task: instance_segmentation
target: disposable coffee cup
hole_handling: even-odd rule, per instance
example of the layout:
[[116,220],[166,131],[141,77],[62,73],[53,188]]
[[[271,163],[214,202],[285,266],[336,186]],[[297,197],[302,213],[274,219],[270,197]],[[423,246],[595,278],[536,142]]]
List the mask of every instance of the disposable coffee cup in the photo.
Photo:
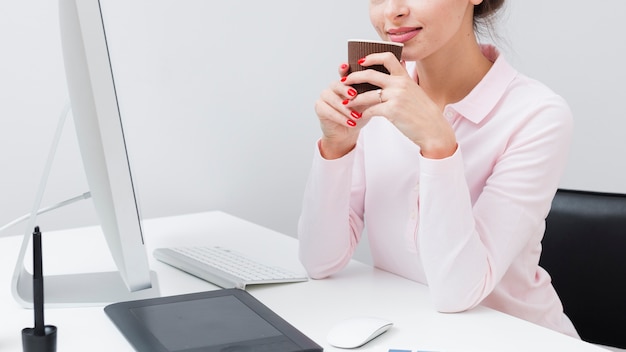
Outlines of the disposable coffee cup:
[[[370,54],[375,53],[390,52],[394,54],[398,60],[400,60],[403,47],[403,43],[389,42],[385,41],[365,40],[351,39],[353,40],[348,40],[348,54],[349,72],[353,72],[371,69],[388,74],[390,72],[382,65],[361,66],[358,61]],[[379,89],[380,87],[367,83],[353,84],[353,86],[359,94],[367,91]]]

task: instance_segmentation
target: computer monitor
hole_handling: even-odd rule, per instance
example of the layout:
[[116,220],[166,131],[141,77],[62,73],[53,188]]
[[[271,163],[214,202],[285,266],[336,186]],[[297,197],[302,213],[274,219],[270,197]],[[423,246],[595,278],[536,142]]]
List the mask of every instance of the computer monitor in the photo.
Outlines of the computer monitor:
[[[118,103],[112,66],[110,60],[105,27],[99,0],[58,0],[62,48],[73,119],[88,185],[97,215],[110,252],[119,272],[70,274],[45,278],[46,305],[91,305],[159,296],[155,273],[150,271],[142,231],[141,220],[127,152],[123,126]],[[15,280],[14,294],[18,301],[26,305],[32,304],[32,292],[30,276],[22,266]]]

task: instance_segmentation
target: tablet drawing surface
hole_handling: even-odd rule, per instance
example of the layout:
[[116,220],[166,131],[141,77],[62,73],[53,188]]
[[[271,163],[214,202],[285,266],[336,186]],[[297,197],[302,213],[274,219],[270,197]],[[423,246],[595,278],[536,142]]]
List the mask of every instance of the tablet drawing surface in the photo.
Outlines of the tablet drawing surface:
[[161,351],[165,352],[182,351],[268,351],[278,352],[322,351],[322,348],[245,291],[237,289],[225,289],[192,294],[157,298],[111,304],[104,309],[107,314],[137,351]]

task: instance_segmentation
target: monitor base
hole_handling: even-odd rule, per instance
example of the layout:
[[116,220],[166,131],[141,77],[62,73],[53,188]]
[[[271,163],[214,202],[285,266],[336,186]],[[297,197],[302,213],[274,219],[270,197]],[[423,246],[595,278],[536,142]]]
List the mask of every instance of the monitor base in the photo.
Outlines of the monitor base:
[[[44,303],[46,307],[51,308],[98,306],[103,306],[111,303],[149,298],[161,297],[156,273],[151,270],[151,287],[137,290],[133,292],[129,291],[118,272],[102,272],[75,274],[44,276],[44,282],[45,296]],[[12,293],[17,302],[25,308],[33,308],[33,298],[32,275],[23,267],[19,276],[13,278]]]

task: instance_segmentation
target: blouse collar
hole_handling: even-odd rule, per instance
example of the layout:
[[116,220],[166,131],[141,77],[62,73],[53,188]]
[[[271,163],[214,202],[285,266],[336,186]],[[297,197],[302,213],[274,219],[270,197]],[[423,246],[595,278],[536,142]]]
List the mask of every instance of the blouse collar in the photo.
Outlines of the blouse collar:
[[[480,123],[494,108],[504,95],[508,87],[518,73],[506,60],[493,45],[482,44],[481,49],[484,56],[494,63],[486,74],[476,86],[472,89],[468,95],[461,100],[455,103],[449,104],[445,107],[444,114],[447,118],[458,114],[477,124]],[[416,79],[415,62],[407,62],[406,67],[409,73]]]
[[452,109],[469,120],[477,124],[481,122],[495,107],[505,94],[509,86],[518,73],[505,59],[493,45],[481,45],[481,49],[484,56],[494,63],[492,67],[482,79],[470,92],[465,98],[455,103],[449,104],[446,108]]

